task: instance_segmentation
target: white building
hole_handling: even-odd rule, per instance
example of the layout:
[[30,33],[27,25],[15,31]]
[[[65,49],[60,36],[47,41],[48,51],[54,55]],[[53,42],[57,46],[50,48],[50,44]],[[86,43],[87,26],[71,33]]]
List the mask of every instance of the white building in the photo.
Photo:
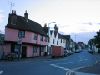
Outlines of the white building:
[[[56,24],[54,24],[54,29],[52,30],[48,27],[46,25],[44,26],[45,28],[44,29],[46,33],[48,30],[48,33],[47,33],[49,37],[48,50],[48,54],[52,54],[51,53],[52,44],[54,46],[60,46],[64,48],[65,50],[66,46],[66,38],[64,38],[64,36],[62,34],[58,33],[58,28]],[[47,28],[48,28],[48,29],[47,30]]]

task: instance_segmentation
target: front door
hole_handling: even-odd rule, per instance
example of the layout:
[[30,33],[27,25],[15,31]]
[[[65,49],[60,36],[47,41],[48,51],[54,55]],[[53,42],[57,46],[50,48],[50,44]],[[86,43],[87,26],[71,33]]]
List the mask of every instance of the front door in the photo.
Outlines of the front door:
[[22,58],[23,58],[27,57],[27,46],[22,46]]
[[41,56],[41,46],[39,49],[39,56]]

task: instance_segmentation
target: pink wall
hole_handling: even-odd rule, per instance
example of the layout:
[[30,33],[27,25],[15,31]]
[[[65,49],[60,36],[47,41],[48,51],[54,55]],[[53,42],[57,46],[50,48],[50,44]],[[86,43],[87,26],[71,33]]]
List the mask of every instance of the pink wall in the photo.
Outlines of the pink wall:
[[34,52],[33,54],[34,58],[35,56],[39,56],[39,49],[38,47],[37,52]]
[[33,46],[29,46],[28,44],[27,49],[27,57],[33,57]]
[[5,28],[5,40],[12,41],[17,41],[18,37],[17,39],[18,35],[16,34],[18,34],[18,30],[11,29],[9,28]]
[[[42,45],[47,45],[48,43],[49,42],[41,41],[40,40],[40,35],[38,33],[38,40],[34,40],[34,33],[32,32],[25,31],[25,38],[22,39],[23,42],[32,43],[36,43]],[[5,40],[12,41],[18,41],[18,30],[9,28],[5,28]],[[43,37],[43,41],[45,38],[46,37]]]
[[40,37],[42,35],[38,35],[38,39],[37,44],[44,45],[49,45],[47,44],[49,43],[44,41],[45,39],[45,37],[43,37],[43,42],[42,40],[41,42]]
[[39,56],[39,50],[37,53],[33,53],[33,57],[38,56]]

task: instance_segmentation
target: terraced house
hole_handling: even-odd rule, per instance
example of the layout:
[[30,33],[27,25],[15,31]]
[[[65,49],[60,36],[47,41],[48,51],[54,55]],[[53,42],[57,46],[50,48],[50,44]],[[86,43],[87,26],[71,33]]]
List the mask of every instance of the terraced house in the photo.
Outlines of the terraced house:
[[5,55],[9,54],[10,53],[20,53],[20,56],[23,57],[32,57],[39,56],[43,56],[46,51],[47,53],[48,38],[48,37],[44,32],[42,26],[40,24],[29,19],[28,20],[28,15],[27,10],[24,14],[24,17],[20,16],[16,14],[16,11],[12,10],[12,13],[10,13],[8,19],[8,23],[6,27],[5,28],[5,46],[4,51]]
[[[63,55],[65,49],[66,50],[66,40],[67,40],[65,37],[66,37],[58,32],[58,28],[56,24],[54,24],[54,29],[53,30],[49,29],[49,27],[47,27],[47,25],[44,26],[44,31],[49,35],[49,43],[48,43],[48,54],[51,54],[52,56],[53,52],[54,51],[53,48],[57,48],[55,52],[58,53],[58,54],[61,53],[61,55]],[[62,52],[59,52],[59,50],[58,49],[60,48],[60,49]],[[58,48],[58,47],[60,47]]]

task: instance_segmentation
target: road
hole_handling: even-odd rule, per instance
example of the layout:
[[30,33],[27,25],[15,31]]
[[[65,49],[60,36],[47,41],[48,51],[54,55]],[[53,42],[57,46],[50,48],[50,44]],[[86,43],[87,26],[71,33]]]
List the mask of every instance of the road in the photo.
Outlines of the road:
[[67,72],[70,70],[76,71],[81,68],[88,66],[90,66],[94,64],[99,60],[100,60],[100,57],[95,56],[89,53],[85,50],[79,53],[75,53],[67,57],[56,59],[45,58],[47,59],[44,58],[40,58],[27,60],[16,61],[10,62],[0,62],[0,75],[66,75],[66,71]]

